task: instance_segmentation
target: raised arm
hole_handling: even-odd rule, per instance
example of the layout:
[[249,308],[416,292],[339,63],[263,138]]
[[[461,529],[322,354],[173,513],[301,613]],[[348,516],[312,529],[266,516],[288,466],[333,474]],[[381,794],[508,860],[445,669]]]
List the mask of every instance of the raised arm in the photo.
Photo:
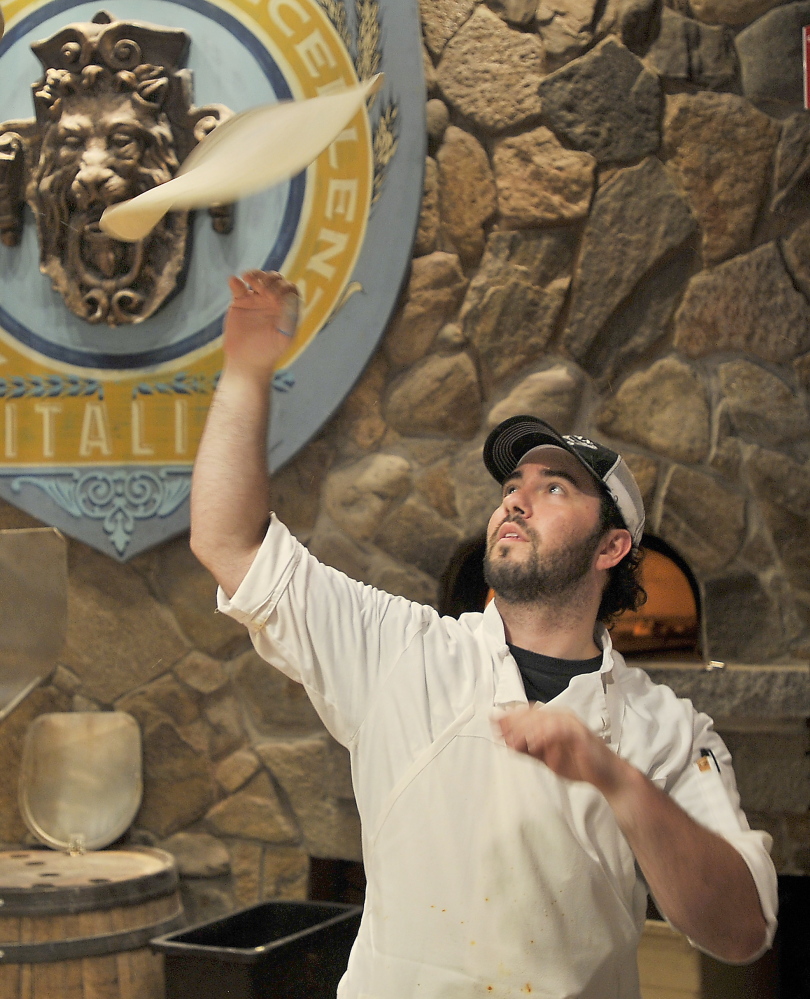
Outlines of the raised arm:
[[233,298],[224,325],[225,366],[211,405],[194,467],[191,500],[191,547],[198,559],[211,571],[228,596],[232,596],[251,565],[262,540],[269,513],[269,483],[266,446],[272,377],[276,364],[289,345],[289,296],[296,294],[295,288],[278,274],[254,270],[229,280]]
[[507,745],[540,760],[561,777],[588,782],[602,792],[630,846],[661,911],[671,923],[712,954],[728,962],[743,963],[756,957],[766,939],[766,924],[753,876],[739,852],[726,840],[693,820],[676,802],[600,740],[574,714],[548,709],[526,708],[511,712],[498,721]]

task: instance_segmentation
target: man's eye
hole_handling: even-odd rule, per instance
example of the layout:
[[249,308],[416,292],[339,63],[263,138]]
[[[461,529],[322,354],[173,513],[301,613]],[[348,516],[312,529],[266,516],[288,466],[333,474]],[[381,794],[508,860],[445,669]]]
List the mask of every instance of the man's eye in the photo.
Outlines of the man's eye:
[[556,483],[552,483],[549,487],[550,492],[558,493],[562,493],[564,492],[563,488],[560,484]]
[[83,144],[81,136],[70,135],[63,138],[63,146],[69,150],[77,150],[81,148]]

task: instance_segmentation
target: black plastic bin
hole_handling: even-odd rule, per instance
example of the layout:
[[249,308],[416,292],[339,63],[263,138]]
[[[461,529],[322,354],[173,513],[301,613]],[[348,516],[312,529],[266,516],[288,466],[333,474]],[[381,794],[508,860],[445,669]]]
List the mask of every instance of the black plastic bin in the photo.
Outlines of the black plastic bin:
[[165,956],[166,999],[334,999],[339,981],[347,966],[349,953],[359,927],[362,910],[359,906],[322,902],[271,902],[250,906],[226,917],[162,936],[151,941],[152,948]]

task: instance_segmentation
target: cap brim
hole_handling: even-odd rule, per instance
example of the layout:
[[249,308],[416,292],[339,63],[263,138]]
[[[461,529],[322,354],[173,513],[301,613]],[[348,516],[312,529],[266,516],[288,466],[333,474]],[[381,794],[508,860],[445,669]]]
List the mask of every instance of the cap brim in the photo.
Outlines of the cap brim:
[[523,416],[513,416],[496,427],[491,431],[484,444],[483,460],[487,470],[496,482],[501,482],[514,471],[523,455],[535,447],[540,447],[544,444],[551,444],[566,451],[571,450],[559,434],[547,424],[535,419],[528,419]]
[[483,458],[486,469],[501,484],[515,469],[525,455],[534,448],[548,445],[556,447],[572,455],[589,473],[598,483],[602,484],[597,473],[584,462],[581,458],[556,431],[543,421],[533,418],[518,416],[509,419],[498,425],[489,435],[484,445]]

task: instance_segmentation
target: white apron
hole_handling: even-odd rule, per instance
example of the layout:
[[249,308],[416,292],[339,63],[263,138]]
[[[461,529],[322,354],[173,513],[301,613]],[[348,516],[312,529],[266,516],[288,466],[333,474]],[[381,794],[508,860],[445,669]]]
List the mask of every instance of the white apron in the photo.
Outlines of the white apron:
[[[338,996],[342,999],[502,999],[532,994],[543,999],[639,999],[636,952],[644,917],[646,891],[637,876],[634,858],[603,796],[590,785],[558,779],[543,765],[502,745],[492,726],[493,705],[502,703],[490,685],[411,766],[392,790],[377,826],[365,837],[369,889],[362,927]],[[592,730],[606,737],[619,726],[617,702],[610,703],[610,674],[591,674],[577,678],[552,704],[562,709],[576,684],[578,713]],[[457,788],[458,774],[476,774],[465,789]],[[503,669],[518,672],[512,660]]]

